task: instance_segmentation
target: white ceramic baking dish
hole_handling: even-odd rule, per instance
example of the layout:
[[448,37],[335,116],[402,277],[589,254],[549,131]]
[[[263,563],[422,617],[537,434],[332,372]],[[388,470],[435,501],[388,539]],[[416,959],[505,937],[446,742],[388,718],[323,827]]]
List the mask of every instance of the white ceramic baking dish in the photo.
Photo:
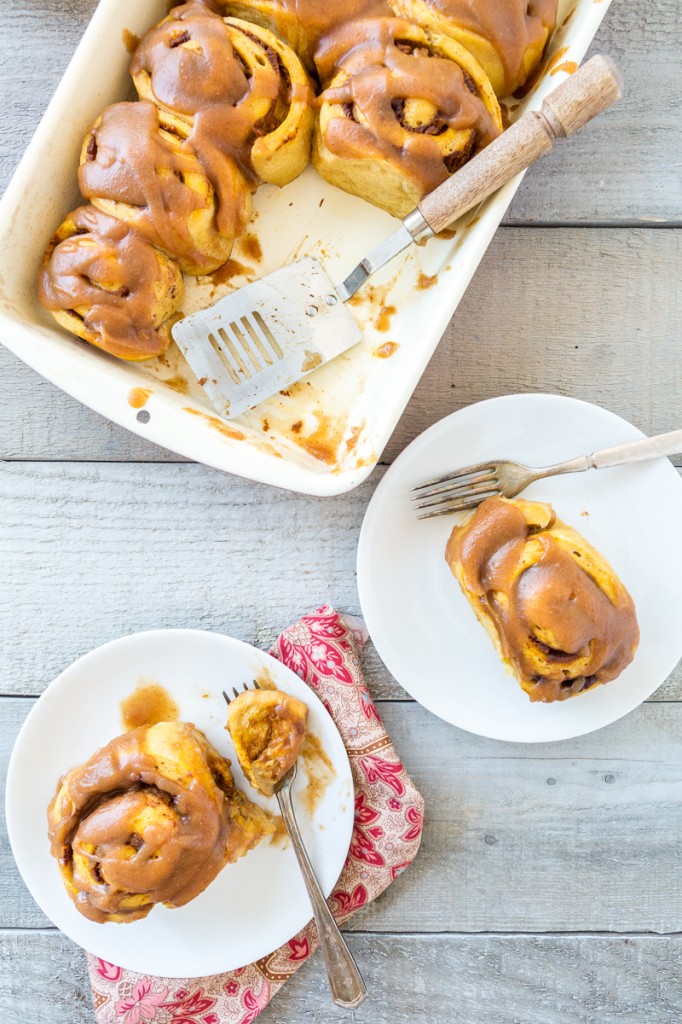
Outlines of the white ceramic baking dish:
[[[404,255],[361,292],[354,312],[364,329],[363,343],[236,421],[219,420],[176,349],[148,364],[125,364],[62,332],[37,304],[36,277],[44,247],[65,214],[80,202],[75,182],[78,157],[84,132],[106,104],[131,96],[126,39],[141,34],[166,13],[166,0],[102,0],[0,205],[0,340],[40,374],[105,417],[177,453],[219,469],[303,493],[331,496],[354,488],[372,471],[522,179],[515,179],[459,225],[453,238],[438,238]],[[332,188],[311,169],[283,191],[264,185],[257,194],[255,223],[232,257],[244,268],[226,283],[189,279],[184,313],[218,299],[226,291],[303,255],[317,255],[335,278],[341,278],[368,250],[394,229],[396,221],[366,203]],[[608,7],[609,0],[561,0],[560,27],[552,41],[545,70],[525,102],[512,104],[512,118],[539,102],[582,59]]]

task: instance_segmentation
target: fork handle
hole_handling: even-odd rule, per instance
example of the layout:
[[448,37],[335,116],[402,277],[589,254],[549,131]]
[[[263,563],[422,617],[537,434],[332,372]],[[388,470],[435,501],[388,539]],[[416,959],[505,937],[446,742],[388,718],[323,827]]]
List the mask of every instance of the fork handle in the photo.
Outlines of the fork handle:
[[637,441],[612,447],[598,451],[588,457],[589,464],[596,469],[607,468],[624,464],[637,462],[659,457],[669,456],[682,453],[682,429]]
[[[433,233],[444,229],[550,150],[556,138],[569,136],[618,100],[622,94],[622,79],[616,64],[607,56],[597,55],[589,60],[572,76],[551,92],[539,111],[528,111],[479,154],[419,203],[418,211]],[[416,211],[409,216],[409,229],[416,228]],[[429,233],[422,221],[422,236]],[[413,234],[420,234],[418,228]]]
[[348,1009],[358,1008],[367,995],[367,989],[354,958],[341,933],[323,895],[303,842],[295,816],[290,787],[285,787],[276,793],[280,810],[300,866],[311,903],[334,1003]]

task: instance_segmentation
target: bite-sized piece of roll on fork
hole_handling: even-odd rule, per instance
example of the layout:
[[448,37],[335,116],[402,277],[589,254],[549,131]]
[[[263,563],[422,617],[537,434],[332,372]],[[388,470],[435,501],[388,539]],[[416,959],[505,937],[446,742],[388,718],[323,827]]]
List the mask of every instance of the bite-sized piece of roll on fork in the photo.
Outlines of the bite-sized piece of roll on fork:
[[335,186],[361,197],[401,218],[503,130],[499,105],[485,73],[472,55],[448,36],[437,35],[399,18],[378,18],[342,27],[320,44],[316,59],[323,86],[313,157],[318,172]]
[[549,39],[556,25],[558,0],[388,0],[395,12],[433,31],[450,35],[473,54],[485,70],[498,96],[507,96],[525,84],[540,63]]
[[308,164],[314,122],[312,89],[307,75],[294,51],[265,28],[239,19],[220,17],[203,4],[195,1],[177,8],[144,36],[132,59],[131,72],[140,97],[153,100],[174,125],[178,134],[188,138],[222,202],[228,203],[231,190],[239,187],[233,171],[247,177],[253,186],[262,181],[281,186],[295,179]]
[[243,212],[235,218],[235,210],[221,213],[214,188],[189,143],[178,135],[172,123],[152,102],[123,102],[107,107],[89,131],[83,143],[78,179],[81,194],[104,213],[122,220],[133,227],[150,242],[177,259],[183,272],[193,275],[210,273],[227,261],[234,243],[233,227],[245,224],[250,204],[249,190],[244,188]]
[[170,324],[179,307],[183,294],[183,280],[178,264],[154,246],[128,224],[91,206],[83,206],[69,214],[52,239],[45,254],[39,278],[39,301],[64,328],[106,352],[130,361],[138,361],[162,354],[170,343]]
[[145,917],[157,903],[179,908],[202,893],[226,864],[237,860],[275,830],[270,818],[234,786],[229,764],[191,724],[164,722],[151,726],[142,726],[113,740],[82,765],[66,773],[47,812],[52,856],[56,857],[65,887],[80,913],[96,922],[129,922]]
[[249,783],[260,792],[269,797],[273,795],[277,785],[295,763],[300,754],[307,727],[308,709],[303,702],[279,690],[261,689],[256,682],[254,689],[246,688],[233,699],[224,694],[229,706],[228,727],[240,765]]

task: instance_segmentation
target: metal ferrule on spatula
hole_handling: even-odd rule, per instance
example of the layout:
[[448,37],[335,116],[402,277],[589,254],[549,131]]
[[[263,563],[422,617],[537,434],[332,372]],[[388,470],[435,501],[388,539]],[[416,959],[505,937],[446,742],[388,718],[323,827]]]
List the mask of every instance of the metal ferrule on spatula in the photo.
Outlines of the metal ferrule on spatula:
[[547,97],[539,111],[529,111],[472,160],[430,194],[405,219],[398,230],[369,253],[342,283],[335,285],[317,260],[310,256],[243,287],[208,308],[185,317],[172,328],[173,338],[220,416],[231,420],[282,390],[361,341],[363,333],[344,303],[377,271],[414,242],[425,240],[454,222],[551,149],[556,138],[570,135],[621,97],[621,76],[611,59],[597,55]]

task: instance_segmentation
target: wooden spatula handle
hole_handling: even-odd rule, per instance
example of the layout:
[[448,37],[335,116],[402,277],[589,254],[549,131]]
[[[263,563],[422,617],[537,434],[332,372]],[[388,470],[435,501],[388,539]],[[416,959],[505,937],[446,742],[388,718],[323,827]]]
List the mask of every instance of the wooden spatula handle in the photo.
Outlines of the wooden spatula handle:
[[418,209],[434,233],[445,228],[551,149],[555,138],[571,135],[593,118],[616,102],[622,96],[622,77],[614,62],[606,56],[598,55],[592,58],[545,99],[540,111],[527,112],[484,150],[423,200]]

